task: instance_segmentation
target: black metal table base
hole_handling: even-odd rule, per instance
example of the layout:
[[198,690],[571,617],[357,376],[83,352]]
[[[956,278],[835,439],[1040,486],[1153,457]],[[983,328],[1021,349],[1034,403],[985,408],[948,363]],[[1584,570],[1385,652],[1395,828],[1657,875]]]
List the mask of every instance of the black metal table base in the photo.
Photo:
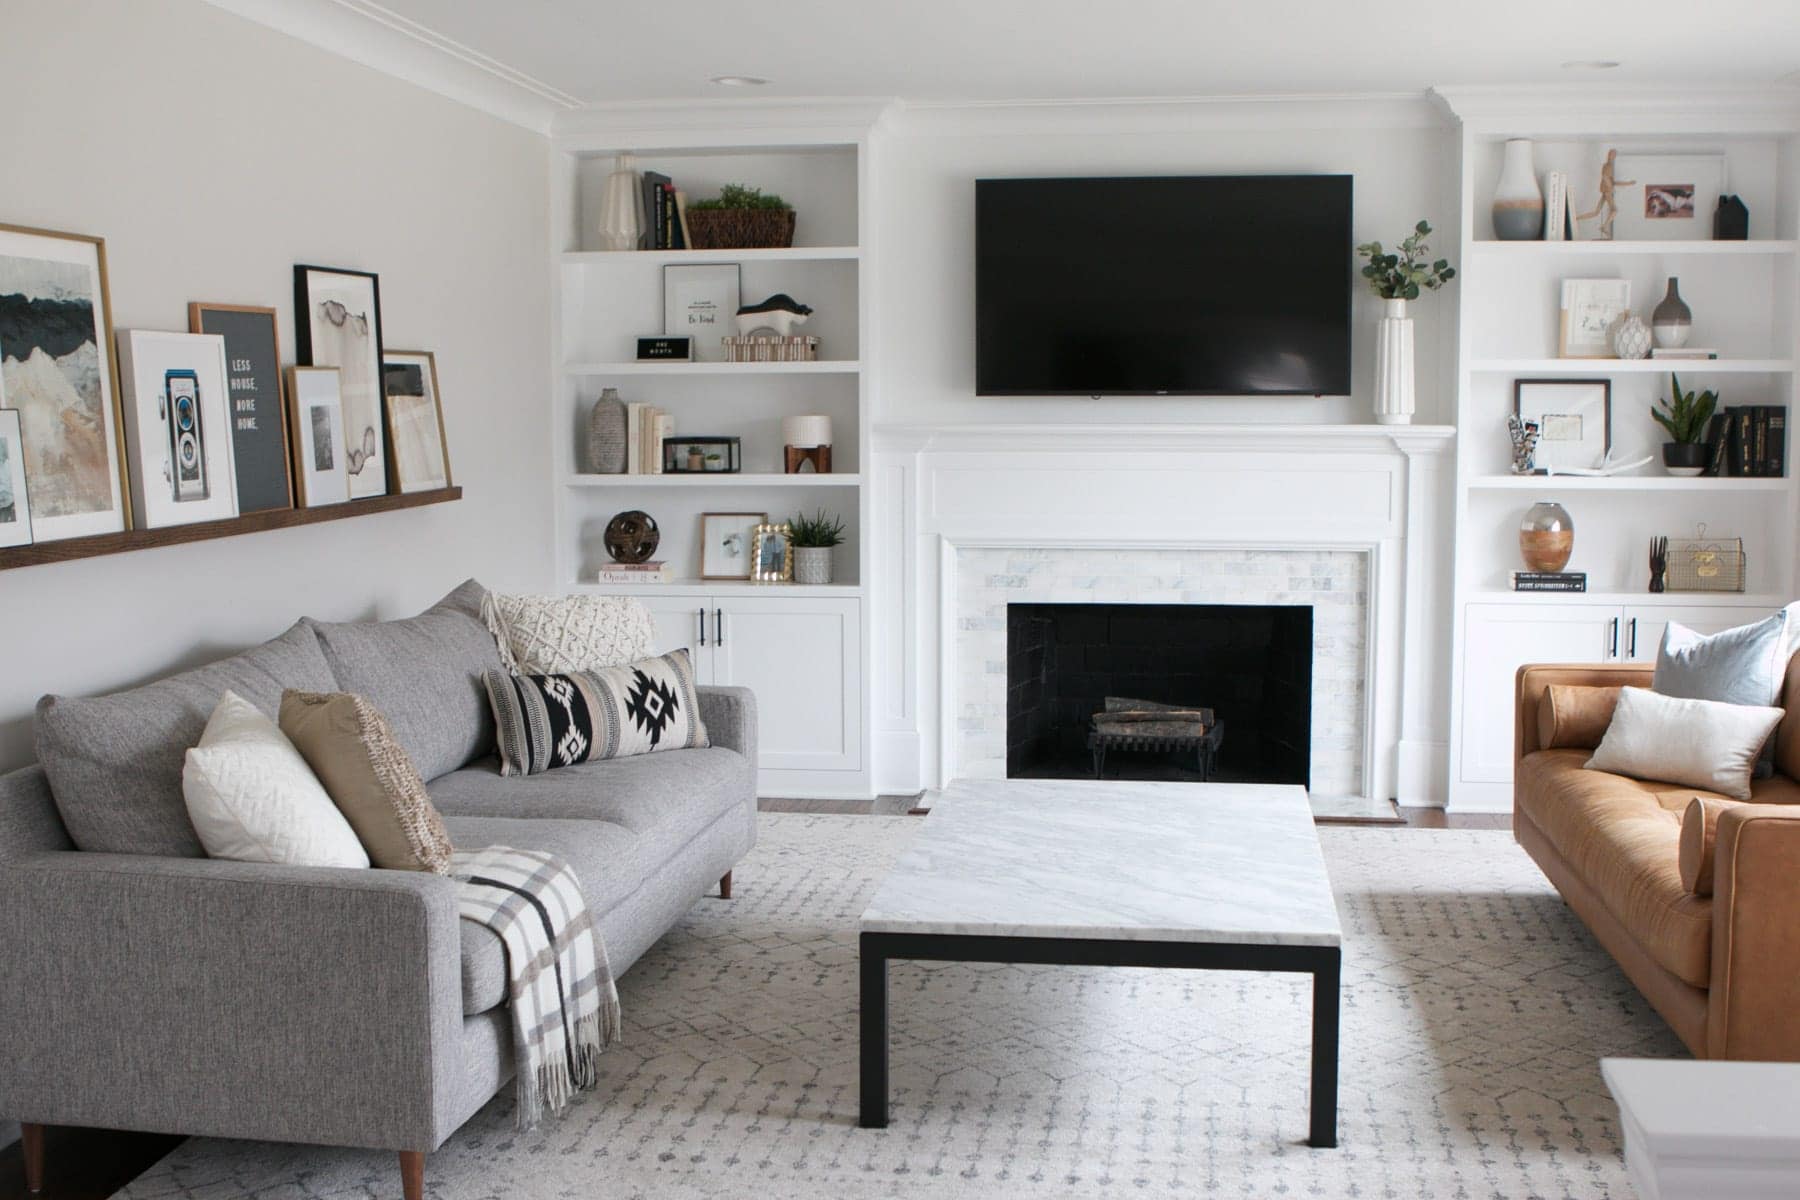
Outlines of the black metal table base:
[[868,1129],[888,1126],[888,962],[893,959],[1284,972],[1312,974],[1313,988],[1309,1145],[1319,1148],[1336,1147],[1341,955],[1340,947],[1127,941],[1106,939],[1049,938],[864,932],[860,944],[861,998],[860,1027],[861,1059],[860,1125]]

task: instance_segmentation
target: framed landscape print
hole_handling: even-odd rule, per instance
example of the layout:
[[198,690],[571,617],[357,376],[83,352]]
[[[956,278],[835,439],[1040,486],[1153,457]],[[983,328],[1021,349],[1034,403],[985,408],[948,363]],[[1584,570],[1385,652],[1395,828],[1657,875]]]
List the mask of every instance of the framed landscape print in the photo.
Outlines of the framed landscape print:
[[295,295],[298,362],[305,365],[339,369],[342,422],[348,443],[343,450],[351,500],[387,494],[386,424],[382,391],[382,353],[378,281],[374,273],[303,265],[295,266]]
[[1522,421],[1535,423],[1539,430],[1533,463],[1552,474],[1566,469],[1594,469],[1602,466],[1611,447],[1611,382],[1605,379],[1515,380],[1515,412]]
[[1724,179],[1724,157],[1710,154],[1673,155],[1620,153],[1615,160],[1615,198],[1618,208],[1614,235],[1621,240],[1711,240],[1714,215]]
[[1562,282],[1559,340],[1559,358],[1616,358],[1611,343],[1612,328],[1630,307],[1630,281],[1621,279],[1569,279]]
[[669,265],[664,267],[664,335],[692,337],[692,361],[711,362],[725,361],[724,337],[735,333],[735,318],[740,302],[740,265],[733,263],[706,265]]
[[296,498],[298,507],[317,507],[350,500],[344,442],[344,427],[337,369],[297,366],[288,368],[287,382],[295,473]]
[[403,494],[451,487],[447,445],[433,353],[429,352],[390,350],[384,358],[384,380],[389,426],[388,432],[395,490]]
[[769,521],[766,512],[748,513],[702,513],[702,550],[701,573],[704,580],[730,580],[747,581],[752,578],[753,553],[757,528]]
[[27,484],[25,479],[20,416],[15,410],[0,410],[0,549],[28,545],[33,541]]
[[276,311],[272,308],[194,302],[189,305],[189,331],[220,336],[224,342],[228,370],[227,387],[229,421],[239,513],[248,513],[293,507],[291,464],[282,380]]
[[95,237],[0,225],[0,407],[18,411],[24,471],[31,493],[33,531],[38,542],[118,532],[130,527],[130,510],[123,469],[124,454],[103,239]]
[[117,341],[133,505],[139,527],[155,528],[226,519],[237,515],[225,346],[221,336],[146,330],[119,330]]

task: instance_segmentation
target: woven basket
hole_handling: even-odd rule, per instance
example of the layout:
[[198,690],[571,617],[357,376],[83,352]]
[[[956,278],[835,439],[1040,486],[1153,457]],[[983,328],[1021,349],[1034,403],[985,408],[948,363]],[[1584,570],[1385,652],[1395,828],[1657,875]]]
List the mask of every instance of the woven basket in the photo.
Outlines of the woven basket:
[[690,208],[687,212],[687,225],[694,249],[785,248],[792,245],[796,219],[795,210],[753,209],[698,210]]

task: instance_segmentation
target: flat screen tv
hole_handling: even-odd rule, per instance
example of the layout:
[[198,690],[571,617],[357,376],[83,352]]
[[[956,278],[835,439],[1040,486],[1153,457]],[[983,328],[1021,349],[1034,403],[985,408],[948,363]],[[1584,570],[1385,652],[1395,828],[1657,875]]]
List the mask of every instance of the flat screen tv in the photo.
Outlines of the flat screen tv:
[[977,393],[984,396],[1107,395],[1347,395],[1350,390],[1350,314],[1353,282],[1352,177],[1343,175],[1245,176],[978,180],[977,185]]

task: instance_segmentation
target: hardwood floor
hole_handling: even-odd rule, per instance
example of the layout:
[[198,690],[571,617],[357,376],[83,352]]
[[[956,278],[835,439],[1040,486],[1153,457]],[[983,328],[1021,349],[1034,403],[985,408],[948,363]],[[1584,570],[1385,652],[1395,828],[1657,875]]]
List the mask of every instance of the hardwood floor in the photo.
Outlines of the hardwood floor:
[[[162,1158],[184,1139],[174,1136],[59,1127],[46,1132],[46,1186],[35,1200],[103,1200]],[[920,796],[886,795],[871,801],[763,798],[759,802],[759,811],[864,815],[909,815],[923,812],[917,806]],[[1505,814],[1448,814],[1436,808],[1400,807],[1405,829],[1510,829],[1510,817]],[[31,1200],[24,1188],[22,1147],[16,1143],[0,1151],[0,1200]]]

